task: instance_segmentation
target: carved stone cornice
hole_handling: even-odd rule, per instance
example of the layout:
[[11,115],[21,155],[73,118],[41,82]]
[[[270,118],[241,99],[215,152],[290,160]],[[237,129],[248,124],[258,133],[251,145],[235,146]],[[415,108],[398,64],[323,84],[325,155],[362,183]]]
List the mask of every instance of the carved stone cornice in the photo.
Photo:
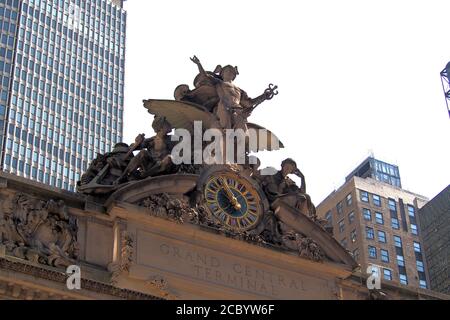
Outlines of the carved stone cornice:
[[[65,284],[68,276],[63,272],[40,267],[29,264],[9,260],[5,258],[0,258],[0,269],[12,271],[55,282]],[[134,300],[164,300],[164,298],[158,297],[143,293],[131,290],[118,288],[108,284],[89,279],[81,278],[81,288],[88,291],[107,295],[121,299]]]

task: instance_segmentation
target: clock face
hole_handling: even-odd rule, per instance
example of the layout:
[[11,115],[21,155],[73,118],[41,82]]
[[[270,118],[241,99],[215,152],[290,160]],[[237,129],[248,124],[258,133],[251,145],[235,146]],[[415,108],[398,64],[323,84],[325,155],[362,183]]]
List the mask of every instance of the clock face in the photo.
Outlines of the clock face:
[[254,227],[259,223],[264,211],[263,208],[263,202],[257,190],[249,180],[232,172],[221,172],[212,175],[207,179],[204,190],[204,194],[206,206],[210,213],[224,225],[230,229],[237,231],[243,231],[248,230]]

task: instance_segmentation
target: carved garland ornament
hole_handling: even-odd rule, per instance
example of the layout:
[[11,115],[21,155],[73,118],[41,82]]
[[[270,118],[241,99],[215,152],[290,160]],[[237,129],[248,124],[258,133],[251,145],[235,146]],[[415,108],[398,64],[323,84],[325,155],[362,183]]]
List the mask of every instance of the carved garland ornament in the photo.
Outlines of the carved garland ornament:
[[275,225],[270,228],[267,227],[261,234],[255,234],[250,231],[243,231],[239,232],[230,230],[224,227],[215,220],[211,218],[206,209],[201,205],[196,205],[194,209],[186,202],[165,193],[151,195],[139,204],[139,205],[148,209],[150,215],[163,218],[180,223],[188,222],[216,230],[228,237],[260,245],[274,245],[286,250],[297,252],[301,257],[318,262],[324,261],[324,253],[315,241],[298,233],[291,231],[279,231],[275,221],[265,222],[266,226],[270,222]]

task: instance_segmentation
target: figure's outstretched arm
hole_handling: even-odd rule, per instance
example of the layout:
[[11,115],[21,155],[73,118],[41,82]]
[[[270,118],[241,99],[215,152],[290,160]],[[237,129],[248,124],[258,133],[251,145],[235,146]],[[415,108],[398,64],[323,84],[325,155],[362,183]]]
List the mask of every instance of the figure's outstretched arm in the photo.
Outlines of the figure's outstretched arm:
[[199,70],[200,74],[205,75],[203,76],[207,76],[207,74],[202,65],[201,64],[200,60],[194,55],[190,60],[196,64]]
[[278,94],[277,88],[279,87],[272,85],[274,84],[269,84],[268,88],[264,91],[264,93],[257,97],[252,99],[248,97],[248,96],[242,89],[241,92],[241,103],[244,107],[251,108],[253,109],[264,101],[272,99],[274,95]]
[[130,145],[130,149],[129,153],[130,153],[135,150],[140,150],[146,147],[144,145],[145,138],[145,134],[143,133],[141,134],[140,134],[135,138],[135,142]]
[[263,94],[255,98],[251,99],[251,103],[253,107],[255,107],[262,103],[263,102],[267,100],[266,95],[264,92]]
[[264,93],[257,97],[258,98],[253,99],[254,105],[255,107],[259,104],[267,100],[269,100],[273,98],[274,96],[278,94],[278,90],[277,92],[278,87],[277,85],[269,84],[267,89],[265,89]]
[[199,59],[194,55],[192,58],[190,58],[192,62],[193,62],[197,65],[201,76],[205,79],[209,80],[211,84],[215,85],[218,81],[218,79],[212,76],[204,70],[203,66],[201,64]]

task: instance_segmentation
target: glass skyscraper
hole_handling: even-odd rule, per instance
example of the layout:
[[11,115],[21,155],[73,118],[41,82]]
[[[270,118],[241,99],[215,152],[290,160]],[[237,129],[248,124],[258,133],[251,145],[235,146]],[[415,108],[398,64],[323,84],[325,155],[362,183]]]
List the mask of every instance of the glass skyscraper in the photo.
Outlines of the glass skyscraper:
[[120,0],[0,0],[0,131],[1,169],[5,171],[53,186],[73,191],[82,173],[96,154],[110,151],[115,143],[122,140],[123,123],[125,47],[126,15]]

